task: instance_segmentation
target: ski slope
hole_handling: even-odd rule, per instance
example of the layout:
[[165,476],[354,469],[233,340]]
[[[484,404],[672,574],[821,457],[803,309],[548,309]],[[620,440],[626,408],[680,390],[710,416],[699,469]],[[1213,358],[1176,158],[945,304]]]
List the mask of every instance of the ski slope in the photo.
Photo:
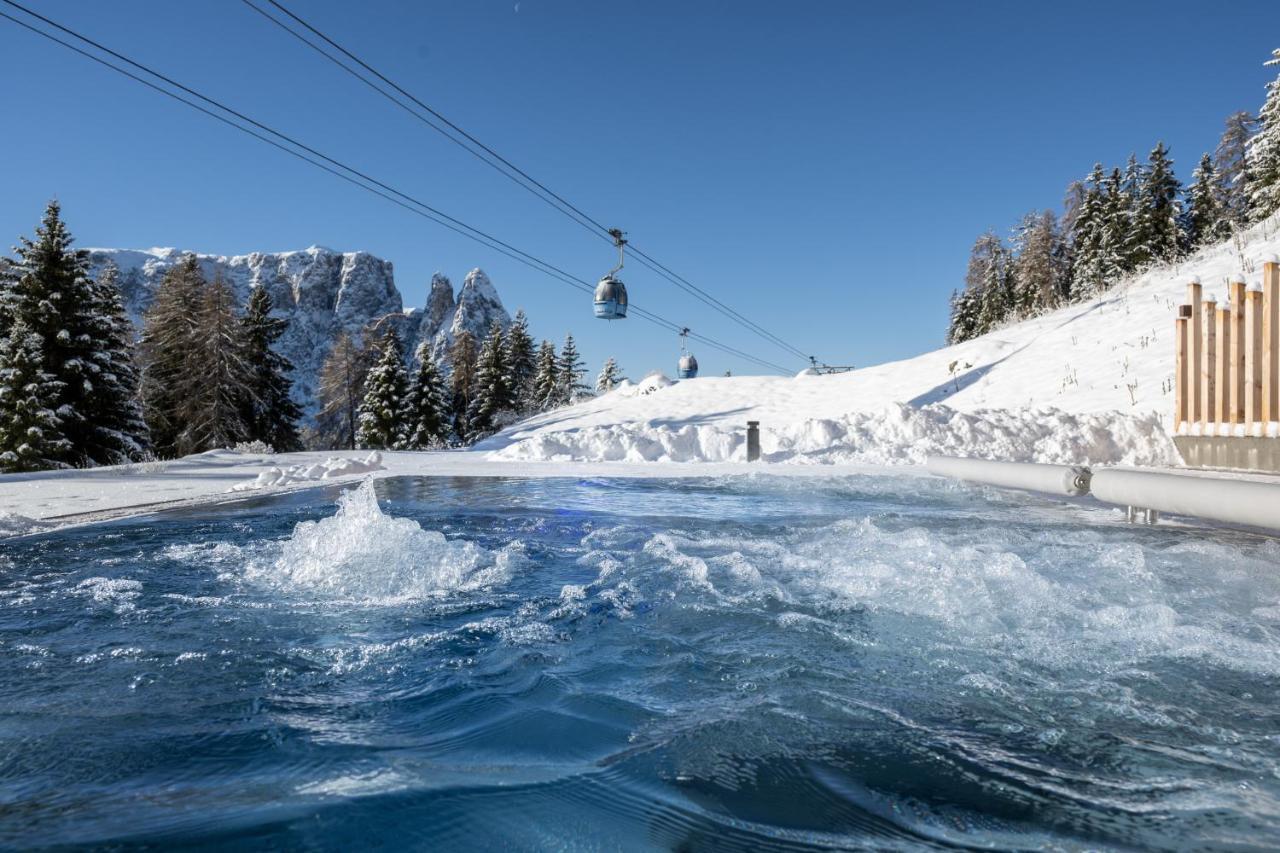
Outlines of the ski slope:
[[1251,287],[1261,286],[1261,262],[1280,252],[1280,217],[1273,217],[1232,239],[1173,264],[1154,268],[1121,283],[1100,298],[1008,326],[974,340],[907,359],[836,375],[783,377],[705,377],[673,383],[658,375],[594,399],[521,422],[477,446],[495,460],[670,462],[745,460],[745,422],[759,420],[764,461],[794,463],[913,464],[934,453],[1060,463],[1162,465],[1179,461],[1169,436],[1173,406],[1174,319],[1189,282],[1198,277],[1208,295],[1225,301],[1227,280],[1241,274]]

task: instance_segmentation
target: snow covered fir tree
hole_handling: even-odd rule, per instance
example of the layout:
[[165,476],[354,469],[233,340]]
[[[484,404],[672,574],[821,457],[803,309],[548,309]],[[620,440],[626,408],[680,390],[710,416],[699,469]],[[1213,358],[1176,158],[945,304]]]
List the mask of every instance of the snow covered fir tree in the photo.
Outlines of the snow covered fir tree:
[[399,337],[394,330],[388,330],[378,343],[376,358],[365,379],[363,395],[357,416],[356,443],[359,448],[398,449],[404,446],[407,440],[406,402],[409,388]]
[[150,443],[136,398],[137,380],[129,344],[131,336],[114,275],[108,272],[95,280],[89,277],[84,256],[72,249],[73,238],[63,222],[59,203],[50,201],[33,239],[22,238],[15,259],[0,267],[0,468],[11,471],[115,464],[141,458]]
[[[1265,101],[1257,117],[1241,111],[1228,116],[1216,151],[1201,154],[1187,188],[1176,177],[1170,151],[1159,141],[1142,162],[1132,154],[1124,167],[1107,168],[1097,162],[1085,178],[1068,186],[1061,219],[1048,210],[1028,213],[1015,230],[1009,247],[995,231],[982,234],[973,244],[963,287],[952,295],[947,341],[954,344],[1070,303],[1097,298],[1124,277],[1155,265],[1172,262],[1199,248],[1229,238],[1231,234],[1280,210],[1280,77],[1268,83]],[[1280,68],[1279,49],[1264,65]]]

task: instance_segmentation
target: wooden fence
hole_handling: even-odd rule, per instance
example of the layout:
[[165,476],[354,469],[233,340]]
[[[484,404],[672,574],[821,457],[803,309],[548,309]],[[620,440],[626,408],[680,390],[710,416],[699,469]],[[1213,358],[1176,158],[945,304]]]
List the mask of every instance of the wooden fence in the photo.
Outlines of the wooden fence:
[[1267,436],[1267,423],[1280,421],[1280,262],[1270,261],[1263,265],[1262,290],[1249,290],[1241,279],[1228,284],[1229,304],[1219,307],[1214,297],[1203,298],[1201,283],[1188,284],[1188,304],[1180,306],[1175,328],[1176,354],[1175,385],[1175,429],[1179,432],[1197,432],[1201,435]]

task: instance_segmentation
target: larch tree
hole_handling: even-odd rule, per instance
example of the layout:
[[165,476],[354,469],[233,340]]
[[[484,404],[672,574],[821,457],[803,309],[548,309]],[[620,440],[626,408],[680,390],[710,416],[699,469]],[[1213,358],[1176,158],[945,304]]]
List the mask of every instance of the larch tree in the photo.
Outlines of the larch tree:
[[[1259,130],[1249,141],[1247,148],[1248,176],[1248,194],[1251,221],[1258,221],[1280,210],[1280,77],[1267,83],[1267,94],[1262,108],[1259,113]],[[1280,49],[1275,49],[1265,66],[1280,66]]]
[[478,354],[478,349],[474,338],[470,332],[464,329],[454,339],[448,350],[447,355],[450,370],[449,379],[450,406],[456,435],[461,442],[468,442],[470,434],[467,416],[476,387],[476,369]]
[[1058,277],[1060,273],[1057,255],[1060,241],[1056,216],[1049,210],[1027,214],[1015,231],[1013,241],[1014,259],[1015,303],[1017,313],[1023,316],[1032,316],[1056,304],[1059,292]]
[[989,332],[1007,318],[1013,306],[1013,294],[1008,251],[998,235],[993,232],[987,232],[978,239],[971,252],[970,267],[967,279],[975,283],[978,295],[978,334]]
[[274,350],[274,345],[287,329],[288,321],[272,316],[272,301],[265,287],[254,287],[241,322],[244,353],[250,375],[250,383],[244,395],[244,418],[248,440],[262,441],[278,452],[289,452],[303,449],[297,426],[303,412],[291,397],[293,364],[285,357]]
[[341,333],[323,363],[319,380],[319,412],[317,416],[312,443],[327,448],[355,449],[356,445],[357,418],[365,380],[369,367],[365,354],[346,333]]
[[200,299],[191,358],[186,362],[193,372],[180,384],[187,389],[184,398],[177,403],[177,419],[180,427],[176,441],[176,453],[182,455],[229,447],[246,439],[248,432],[244,416],[246,395],[252,394],[253,378],[247,358],[234,292],[220,275],[215,274],[214,280],[206,284]]
[[405,405],[408,392],[408,380],[399,338],[394,329],[389,329],[379,342],[376,358],[365,379],[364,390],[357,417],[356,443],[360,448],[393,449],[402,447],[407,442]]
[[1247,154],[1249,140],[1257,133],[1258,119],[1251,112],[1239,111],[1226,118],[1224,130],[1215,150],[1213,164],[1220,181],[1220,204],[1226,218],[1235,227],[1242,228],[1250,222],[1250,202],[1249,198],[1250,178]]
[[410,376],[408,390],[405,401],[405,449],[426,449],[444,446],[447,442],[451,429],[443,379],[431,353],[430,342],[424,341],[418,348],[415,355],[415,366]]
[[142,371],[141,392],[144,414],[156,454],[167,457],[179,454],[179,436],[185,427],[179,409],[196,390],[193,386],[200,381],[202,370],[197,342],[201,317],[201,303],[206,282],[195,255],[186,255],[166,272],[145,315],[139,351]]

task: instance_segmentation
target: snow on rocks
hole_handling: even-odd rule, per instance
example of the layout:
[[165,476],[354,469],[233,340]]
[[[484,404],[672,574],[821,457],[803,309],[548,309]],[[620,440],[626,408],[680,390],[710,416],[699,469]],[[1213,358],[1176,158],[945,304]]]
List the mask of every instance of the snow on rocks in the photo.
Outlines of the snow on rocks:
[[[1103,414],[1075,414],[1054,409],[986,410],[965,413],[938,404],[917,408],[899,403],[874,412],[855,412],[839,418],[804,419],[761,430],[762,459],[768,463],[885,465],[922,464],[929,454],[944,454],[1051,463],[1156,465],[1177,464],[1176,450],[1155,416],[1134,417]],[[745,428],[717,423],[674,426],[643,424],[612,424],[555,432],[539,432],[490,453],[489,459],[518,461],[589,462],[746,462]]]
[[294,484],[385,470],[382,454],[374,450],[363,460],[350,458],[330,457],[322,462],[295,465],[285,468],[274,466],[259,473],[255,479],[232,486],[229,491],[236,492],[275,488]]

